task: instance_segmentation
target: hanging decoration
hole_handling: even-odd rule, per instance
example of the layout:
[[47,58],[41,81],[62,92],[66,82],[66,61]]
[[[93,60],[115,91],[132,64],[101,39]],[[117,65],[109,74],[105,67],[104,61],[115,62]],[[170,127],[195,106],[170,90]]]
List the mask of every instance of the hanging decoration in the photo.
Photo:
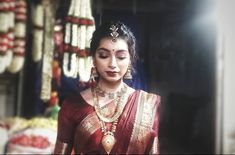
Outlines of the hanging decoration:
[[41,91],[40,98],[45,102],[49,101],[51,97],[51,91],[52,73],[53,53],[54,51],[54,38],[53,40],[54,34],[55,17],[56,7],[56,1],[48,0],[42,0],[42,3],[44,11],[44,32],[43,45],[42,66]]
[[67,17],[66,18],[65,30],[64,43],[63,66],[63,72],[65,76],[73,78],[77,78],[77,76],[79,76],[79,80],[81,83],[86,82],[89,80],[90,74],[90,70],[92,66],[92,59],[89,53],[90,42],[91,40],[92,34],[95,29],[95,25],[93,15],[92,17],[91,5],[91,1],[89,0],[71,0],[70,6]]
[[59,91],[61,87],[61,69],[60,65],[61,61],[61,55],[63,43],[63,27],[60,20],[57,20],[55,25],[54,28],[54,57],[52,65],[52,71],[51,96],[48,102],[47,103],[47,107],[45,113],[48,116],[55,118],[57,118],[59,109],[60,109],[59,105],[60,99],[59,95]]
[[33,12],[33,18],[32,16],[33,24],[33,41],[32,58],[34,62],[38,62],[41,61],[42,57],[43,49],[43,33],[44,15],[44,10],[41,1],[40,2],[40,3],[36,5],[34,9],[32,10]]
[[[26,0],[16,0],[12,2],[15,2],[15,18],[14,33],[13,52],[13,57],[11,63],[7,68],[8,71],[12,73],[16,73],[20,71],[23,67],[25,59],[25,54],[26,36],[26,29],[27,9]],[[13,36],[12,34],[10,38],[12,39]],[[13,25],[12,22],[11,25]],[[11,16],[13,16],[12,14]]]
[[5,0],[1,0],[0,3],[0,74],[3,73],[10,64],[12,60],[13,54],[14,33],[15,19],[15,1]]

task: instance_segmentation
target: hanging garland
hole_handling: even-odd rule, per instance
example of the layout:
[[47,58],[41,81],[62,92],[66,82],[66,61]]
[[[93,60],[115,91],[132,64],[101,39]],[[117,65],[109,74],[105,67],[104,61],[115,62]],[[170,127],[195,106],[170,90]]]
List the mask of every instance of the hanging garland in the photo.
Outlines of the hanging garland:
[[12,73],[16,73],[20,71],[23,67],[25,59],[25,55],[26,33],[26,24],[27,14],[26,1],[24,0],[15,0],[15,21],[14,32],[15,38],[14,36],[13,51],[13,58],[10,65],[7,68],[8,71]]
[[[63,70],[64,74],[68,77],[71,77],[76,78],[77,76],[77,65],[76,54],[75,52],[71,53],[70,52],[72,49],[73,51],[73,46],[74,44],[74,49],[76,49],[78,39],[76,37],[78,36],[73,34],[78,31],[76,24],[72,26],[72,24],[69,20],[68,18],[74,15],[75,9],[78,6],[75,4],[78,4],[76,0],[71,0],[71,2],[67,18],[67,21],[65,25],[65,30],[64,45],[65,53],[64,51],[63,62]],[[70,43],[72,44],[70,47]],[[73,26],[73,30],[72,28]]]
[[63,73],[68,77],[76,78],[78,74],[80,82],[86,82],[89,80],[90,74],[90,70],[92,66],[92,59],[89,54],[89,50],[90,42],[92,35],[92,34],[95,29],[94,19],[92,16],[90,0],[71,0],[71,2],[68,14],[66,18],[65,30],[64,45],[63,69]]
[[42,57],[43,49],[43,30],[44,22],[43,24],[44,15],[44,11],[43,6],[40,1],[40,3],[36,5],[35,9],[33,9],[33,15],[32,20],[33,18],[33,42],[32,57],[34,62],[38,62],[41,61]]
[[0,44],[0,73],[3,73],[10,64],[12,60],[13,55],[13,51],[14,31],[13,33],[15,22],[15,11],[14,13],[15,7],[15,2],[12,0],[1,0],[0,3]]
[[56,2],[49,0],[43,0],[42,2],[44,10],[44,22],[45,20],[44,26],[44,30],[43,47],[43,54],[42,59],[43,57],[42,68],[42,78],[41,93],[40,98],[45,102],[47,102],[51,97],[51,92],[52,72],[53,55],[54,49],[54,42],[53,38],[54,32],[55,18]]

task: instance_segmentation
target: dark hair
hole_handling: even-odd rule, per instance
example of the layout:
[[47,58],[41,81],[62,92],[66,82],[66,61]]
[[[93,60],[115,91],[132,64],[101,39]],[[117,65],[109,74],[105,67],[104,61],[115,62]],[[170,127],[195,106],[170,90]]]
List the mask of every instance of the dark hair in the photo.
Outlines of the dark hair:
[[118,34],[118,38],[120,38],[126,41],[128,46],[128,48],[130,55],[132,64],[136,61],[137,57],[136,50],[136,40],[133,34],[129,28],[123,23],[119,21],[110,21],[112,22],[107,22],[98,27],[93,34],[92,39],[90,45],[90,51],[92,56],[94,56],[97,48],[98,48],[99,45],[101,40],[102,39],[106,37],[111,37],[110,33],[112,32],[110,29],[111,25],[113,25],[117,27],[118,29],[117,31],[119,35]]

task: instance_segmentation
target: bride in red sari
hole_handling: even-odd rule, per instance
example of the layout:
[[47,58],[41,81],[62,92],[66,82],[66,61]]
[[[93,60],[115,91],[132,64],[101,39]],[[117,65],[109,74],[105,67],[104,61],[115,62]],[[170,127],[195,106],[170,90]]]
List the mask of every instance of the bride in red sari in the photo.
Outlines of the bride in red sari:
[[66,99],[62,104],[58,119],[58,134],[54,153],[57,154],[141,154],[159,154],[158,132],[159,124],[159,116],[160,96],[146,92],[142,90],[135,90],[123,82],[124,78],[131,78],[131,73],[132,65],[136,58],[135,51],[135,38],[129,28],[121,22],[111,22],[101,25],[94,33],[91,42],[91,53],[93,57],[94,66],[92,69],[91,79],[97,79],[97,84],[83,91],[76,96]]

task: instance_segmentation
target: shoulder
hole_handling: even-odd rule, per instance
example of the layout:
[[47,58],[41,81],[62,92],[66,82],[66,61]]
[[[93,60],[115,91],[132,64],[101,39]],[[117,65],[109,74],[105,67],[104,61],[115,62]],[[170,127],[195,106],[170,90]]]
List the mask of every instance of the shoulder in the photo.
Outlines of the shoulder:
[[80,92],[80,96],[85,100],[83,101],[87,101],[85,102],[91,105],[93,105],[93,95],[91,89],[92,88],[88,88]]
[[144,101],[148,103],[153,104],[156,106],[159,106],[161,101],[161,96],[157,94],[153,93],[150,93],[143,90],[139,90],[138,93],[139,91],[140,100]]
[[143,90],[139,90],[139,93],[143,96],[147,97],[148,98],[157,98],[155,99],[159,100],[161,99],[160,95],[154,93],[150,93]]
[[82,101],[82,97],[81,97],[80,93],[76,93],[78,94],[74,94],[66,97],[63,101],[61,105],[61,109],[62,113],[63,111],[67,112],[65,111],[71,111],[71,112],[78,108],[79,108],[79,105],[80,107]]

